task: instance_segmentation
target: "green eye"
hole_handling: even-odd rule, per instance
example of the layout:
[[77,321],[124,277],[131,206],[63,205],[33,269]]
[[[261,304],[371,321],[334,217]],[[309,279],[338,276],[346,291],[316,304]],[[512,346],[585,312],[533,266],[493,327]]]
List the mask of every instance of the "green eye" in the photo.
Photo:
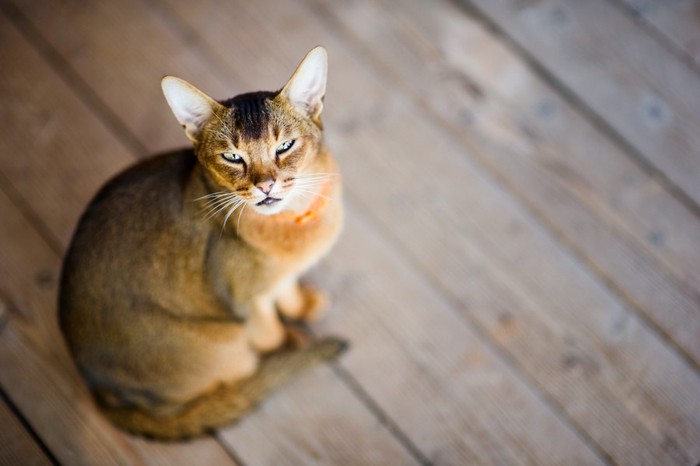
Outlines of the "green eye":
[[220,155],[227,161],[233,163],[243,163],[243,159],[238,155],[231,152],[225,152]]
[[285,142],[279,146],[276,150],[276,155],[280,155],[288,151],[294,145],[295,141],[296,140],[292,139]]

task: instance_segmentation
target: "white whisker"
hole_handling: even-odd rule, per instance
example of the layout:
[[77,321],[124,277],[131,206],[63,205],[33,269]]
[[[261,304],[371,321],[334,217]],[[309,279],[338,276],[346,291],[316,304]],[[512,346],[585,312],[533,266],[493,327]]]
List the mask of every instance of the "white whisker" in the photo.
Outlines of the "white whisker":
[[248,204],[246,203],[241,210],[238,218],[236,230],[238,235],[240,235],[240,225],[241,219],[246,208]]
[[295,192],[296,191],[300,193],[305,193],[311,196],[317,196],[330,201],[332,199],[329,197],[324,195],[317,192],[305,190],[303,189],[295,188]]
[[223,197],[208,201],[204,209],[207,210],[213,207],[216,207],[222,204],[224,204],[228,202],[233,199],[237,199],[237,196],[233,195],[229,196]]
[[213,217],[220,212],[226,209],[231,205],[239,201],[239,198],[234,197],[222,200],[219,200],[215,202],[204,212],[206,216],[205,221]]
[[205,222],[213,218],[222,212],[229,211],[229,213],[237,209],[244,200],[236,193],[228,191],[223,191],[206,194],[194,200],[206,200],[202,210],[204,218],[203,221]]
[[228,191],[222,191],[218,192],[210,193],[200,197],[194,199],[194,201],[205,199],[215,198],[228,195],[234,193],[232,193]]
[[221,234],[224,232],[227,221],[230,216],[236,209],[240,203],[235,203],[232,208],[228,210],[228,212],[225,217],[222,225]]

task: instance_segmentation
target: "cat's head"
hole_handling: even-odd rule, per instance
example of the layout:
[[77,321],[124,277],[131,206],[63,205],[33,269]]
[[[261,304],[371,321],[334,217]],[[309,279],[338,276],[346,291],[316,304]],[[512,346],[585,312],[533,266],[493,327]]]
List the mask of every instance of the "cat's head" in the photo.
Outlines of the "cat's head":
[[326,86],[327,56],[324,47],[316,47],[307,54],[285,86],[278,92],[257,92],[242,94],[228,100],[217,102],[184,80],[169,76],[162,79],[162,88],[166,99],[177,119],[185,130],[187,137],[193,142],[198,159],[212,179],[238,200],[262,214],[276,214],[309,197],[312,175],[305,173],[306,168],[312,163],[321,143],[321,114]]

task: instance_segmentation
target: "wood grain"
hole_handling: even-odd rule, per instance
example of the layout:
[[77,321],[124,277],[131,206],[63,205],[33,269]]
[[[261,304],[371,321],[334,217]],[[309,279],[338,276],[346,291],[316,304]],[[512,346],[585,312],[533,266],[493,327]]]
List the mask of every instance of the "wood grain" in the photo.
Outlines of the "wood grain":
[[664,39],[696,66],[696,69],[700,64],[700,4],[693,0],[611,0],[628,7],[632,14],[648,24]]
[[623,137],[627,143],[687,194],[697,206],[700,201],[700,159],[696,156],[700,149],[700,137],[695,129],[700,121],[700,94],[691,90],[700,88],[700,76],[650,36],[624,12],[604,0],[579,1],[555,0],[522,3],[517,0],[473,0],[468,3],[475,5],[494,21],[558,81]]
[[5,466],[13,466],[19,464],[30,466],[37,466],[52,465],[51,461],[37,444],[5,402],[0,399],[0,465]]
[[[404,464],[419,464],[398,441],[388,436],[385,426],[368,411],[348,388],[339,384],[338,377],[326,366],[304,374],[273,395],[254,413],[235,426],[221,430],[219,437],[237,451],[248,464],[265,465],[336,464],[365,464],[369,465]],[[355,351],[356,343],[352,342],[349,352]],[[340,333],[345,334],[345,328]]]
[[[468,151],[509,189],[560,238],[647,318],[660,327],[697,365],[700,360],[700,321],[696,319],[700,293],[700,249],[693,246],[700,241],[700,221],[654,179],[645,173],[622,151],[536,76],[516,54],[509,50],[488,31],[449,3],[437,2],[427,13],[420,2],[405,2],[399,11],[393,10],[390,3],[349,2],[340,8],[324,1],[313,1],[329,16],[394,78],[395,82],[406,87],[435,119],[446,125]],[[433,37],[433,41],[426,43],[424,37]]]

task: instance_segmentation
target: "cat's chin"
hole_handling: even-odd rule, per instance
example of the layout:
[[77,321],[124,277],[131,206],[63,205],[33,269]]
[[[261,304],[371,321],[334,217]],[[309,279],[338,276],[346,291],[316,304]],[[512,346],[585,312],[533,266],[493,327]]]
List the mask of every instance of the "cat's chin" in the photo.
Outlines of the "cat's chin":
[[263,203],[249,204],[250,207],[257,213],[264,215],[273,215],[281,213],[284,209],[286,203],[284,198],[270,204]]

